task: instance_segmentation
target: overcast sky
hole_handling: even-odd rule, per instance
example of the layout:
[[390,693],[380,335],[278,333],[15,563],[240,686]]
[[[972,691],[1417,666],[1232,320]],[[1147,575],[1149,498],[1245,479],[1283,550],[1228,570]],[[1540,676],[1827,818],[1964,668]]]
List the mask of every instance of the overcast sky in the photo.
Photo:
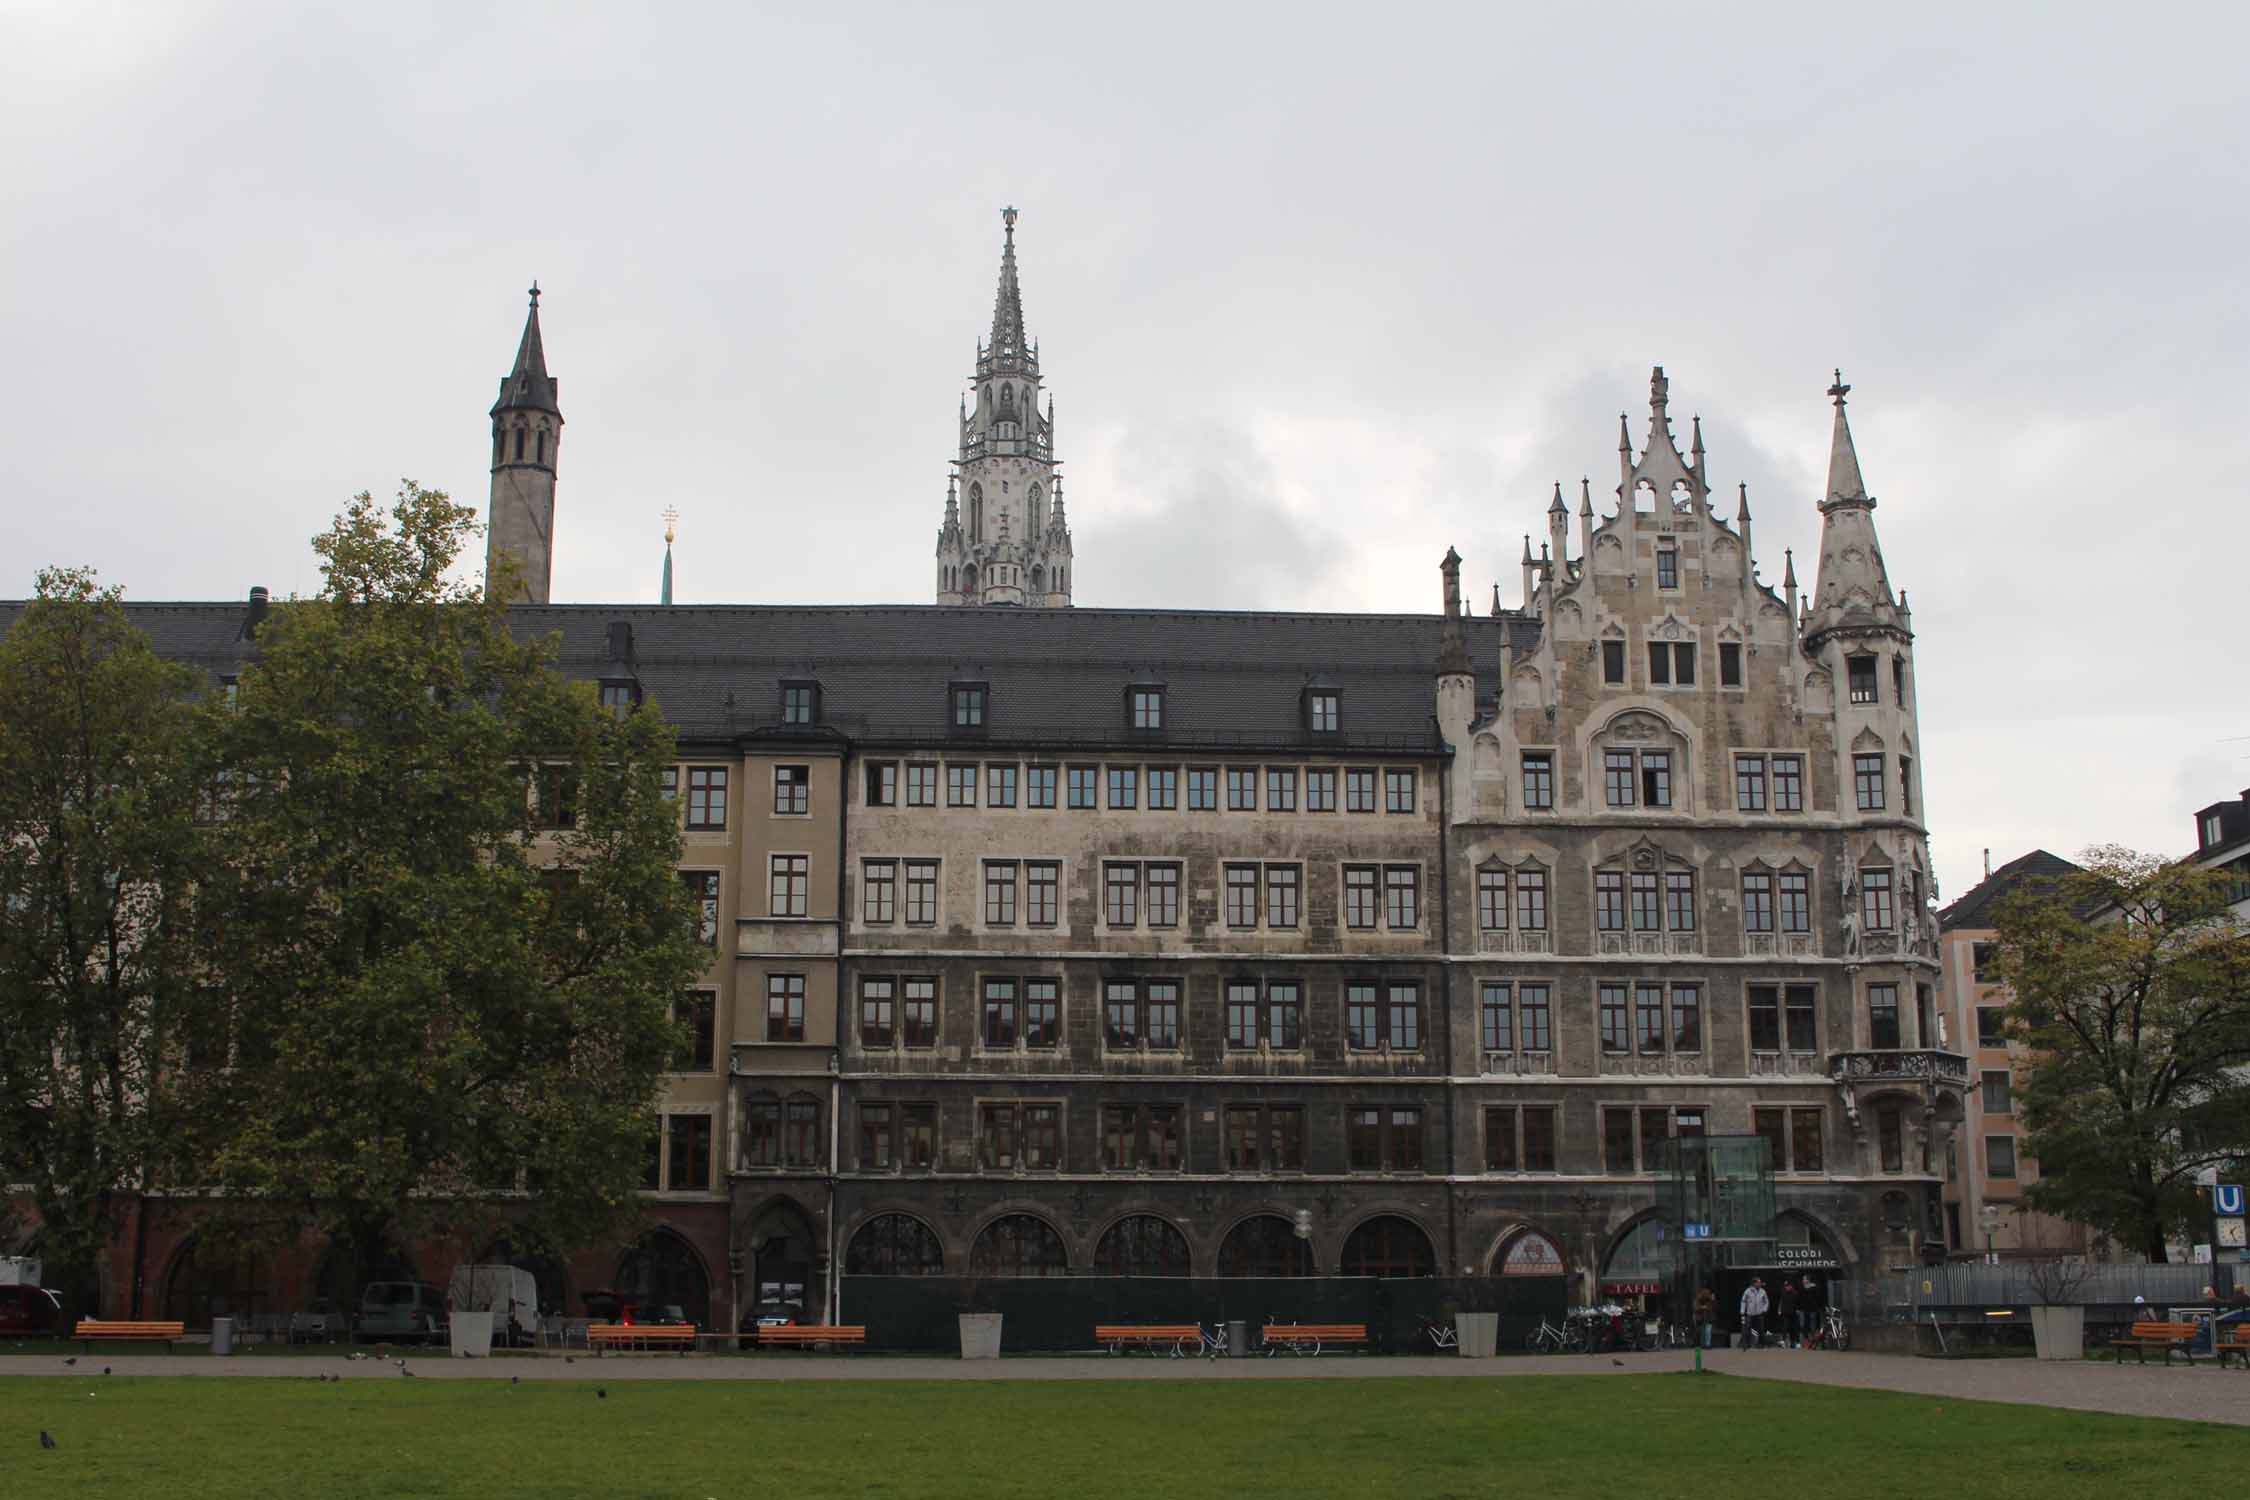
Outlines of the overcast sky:
[[2185,848],[2192,810],[2250,785],[2243,654],[2250,143],[2238,77],[2250,24],[2231,6],[1067,6],[229,6],[0,3],[0,594],[21,595],[42,562],[89,563],[142,600],[308,590],[318,579],[305,540],[354,493],[409,477],[483,503],[489,409],[536,276],[563,412],[556,599],[654,600],[665,506],[681,511],[680,601],[928,601],[957,398],[990,317],[1002,204],[1015,203],[1027,319],[1057,402],[1081,605],[1433,611],[1443,550],[1460,548],[1478,601],[1519,602],[1517,560],[1557,478],[1613,487],[1618,412],[1644,419],[1649,366],[1667,367],[1676,418],[1702,413],[1714,488],[1749,482],[1763,574],[1814,556],[1832,366],[1842,365],[1890,573],[1914,603],[1929,812],[1946,897],[2032,846]]

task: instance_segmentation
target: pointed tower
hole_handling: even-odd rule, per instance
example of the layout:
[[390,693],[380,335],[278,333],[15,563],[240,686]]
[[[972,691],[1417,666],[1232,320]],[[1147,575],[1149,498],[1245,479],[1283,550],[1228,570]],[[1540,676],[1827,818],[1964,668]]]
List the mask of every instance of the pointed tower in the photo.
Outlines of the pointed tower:
[[558,382],[547,373],[539,315],[539,290],[535,281],[529,292],[530,306],[513,369],[501,382],[498,399],[490,412],[493,442],[488,514],[487,579],[491,578],[495,560],[504,555],[514,557],[520,569],[515,595],[518,601],[544,605],[550,601],[555,493],[560,430],[563,422],[557,399]]
[[668,507],[664,513],[665,527],[665,550],[662,570],[660,604],[669,608],[673,602],[673,544],[675,539],[678,514],[677,509]]
[[1003,210],[1004,243],[989,341],[980,344],[971,392],[959,416],[959,451],[948,484],[947,506],[936,547],[936,597],[939,604],[1067,607],[1071,602],[1071,538],[1062,505],[1051,396],[1042,414],[1038,350],[1026,335],[1013,234],[1018,212]]

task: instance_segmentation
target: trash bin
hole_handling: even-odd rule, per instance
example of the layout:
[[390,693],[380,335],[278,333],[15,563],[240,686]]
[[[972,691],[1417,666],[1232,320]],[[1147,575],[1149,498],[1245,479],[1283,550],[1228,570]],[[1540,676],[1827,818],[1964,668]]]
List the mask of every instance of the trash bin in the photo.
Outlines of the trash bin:
[[222,1356],[231,1354],[234,1336],[234,1319],[230,1317],[215,1317],[212,1322],[210,1351],[213,1355]]
[[1236,1358],[1247,1357],[1249,1353],[1249,1338],[1247,1320],[1229,1320],[1226,1324],[1226,1348],[1228,1356]]

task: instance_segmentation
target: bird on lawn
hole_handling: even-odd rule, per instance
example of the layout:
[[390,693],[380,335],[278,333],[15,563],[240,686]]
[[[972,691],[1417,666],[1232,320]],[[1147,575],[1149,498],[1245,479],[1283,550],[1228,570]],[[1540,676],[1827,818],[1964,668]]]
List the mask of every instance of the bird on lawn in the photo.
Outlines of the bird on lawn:
[[605,1401],[607,1395],[606,1388],[597,1388],[597,1398]]
[[1623,1363],[1621,1360],[1613,1358],[1611,1362],[1613,1366],[1621,1368],[1623,1367]]
[[78,1361],[76,1356],[71,1357],[66,1357],[63,1361],[67,1367],[74,1367]]
[[566,1355],[566,1359],[565,1360],[566,1364],[575,1364],[575,1357]]
[[54,1450],[57,1446],[56,1442],[46,1430],[42,1429],[39,1434],[41,1448],[47,1450]]
[[520,1376],[515,1376],[511,1375],[511,1385],[515,1385],[520,1384]]
[[102,1372],[105,1377],[111,1375],[112,1371],[110,1366],[105,1366]]

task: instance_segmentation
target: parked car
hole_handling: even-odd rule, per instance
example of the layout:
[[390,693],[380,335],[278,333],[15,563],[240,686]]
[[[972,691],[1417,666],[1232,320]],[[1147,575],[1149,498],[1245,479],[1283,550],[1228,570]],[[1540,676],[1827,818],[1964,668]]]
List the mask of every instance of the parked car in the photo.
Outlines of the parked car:
[[0,1334],[43,1334],[60,1331],[61,1315],[61,1297],[54,1290],[31,1285],[0,1285]]
[[805,1320],[805,1288],[802,1282],[765,1282],[760,1285],[758,1302],[755,1309],[755,1324],[759,1327],[797,1325]]
[[348,1319],[327,1297],[315,1297],[304,1309],[290,1314],[288,1336],[290,1344],[335,1341],[348,1333]]
[[511,1265],[457,1265],[449,1280],[448,1294],[451,1307],[457,1311],[492,1311],[495,1342],[503,1346],[531,1344],[537,1336],[539,1315],[536,1280],[530,1272]]
[[622,1306],[619,1322],[628,1325],[659,1326],[691,1326],[691,1321],[680,1306],[675,1304],[641,1304],[627,1303]]
[[356,1342],[419,1340],[433,1343],[445,1336],[447,1314],[443,1294],[435,1287],[421,1282],[393,1281],[371,1283],[364,1289],[354,1332]]

